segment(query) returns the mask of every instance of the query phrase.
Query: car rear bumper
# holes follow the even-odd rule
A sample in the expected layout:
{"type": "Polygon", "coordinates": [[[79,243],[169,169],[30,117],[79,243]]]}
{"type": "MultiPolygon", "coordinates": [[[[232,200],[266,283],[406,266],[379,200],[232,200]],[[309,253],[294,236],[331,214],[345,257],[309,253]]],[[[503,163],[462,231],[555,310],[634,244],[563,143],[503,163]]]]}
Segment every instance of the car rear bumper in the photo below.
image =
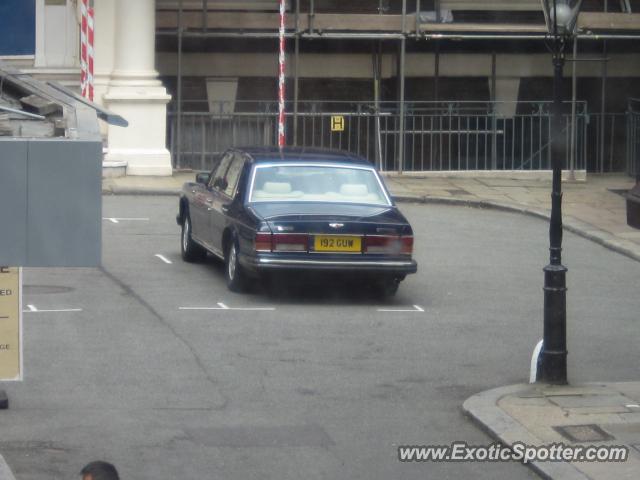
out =
{"type": "Polygon", "coordinates": [[[393,275],[403,275],[417,273],[417,262],[412,259],[378,259],[369,257],[363,258],[337,258],[333,256],[324,258],[292,257],[285,257],[271,254],[252,256],[241,256],[240,261],[243,267],[258,273],[277,270],[314,271],[330,271],[350,273],[377,273],[393,275]]]}

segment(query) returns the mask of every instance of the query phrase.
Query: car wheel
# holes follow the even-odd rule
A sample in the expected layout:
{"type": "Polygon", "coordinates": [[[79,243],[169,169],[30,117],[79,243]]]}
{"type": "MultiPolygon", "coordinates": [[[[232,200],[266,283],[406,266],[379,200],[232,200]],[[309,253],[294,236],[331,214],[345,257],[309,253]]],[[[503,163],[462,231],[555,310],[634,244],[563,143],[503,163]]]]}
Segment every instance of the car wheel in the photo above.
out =
{"type": "Polygon", "coordinates": [[[225,274],[228,288],[234,292],[241,292],[245,290],[246,286],[246,280],[245,275],[239,262],[239,249],[237,240],[234,239],[227,250],[225,258],[225,274]]]}
{"type": "Polygon", "coordinates": [[[202,247],[193,241],[191,235],[192,229],[190,217],[187,213],[182,224],[181,245],[181,252],[183,260],[190,262],[198,262],[203,260],[206,256],[206,250],[202,247]]]}
{"type": "Polygon", "coordinates": [[[395,277],[390,278],[386,278],[378,280],[374,284],[374,291],[377,296],[384,298],[389,298],[395,296],[399,288],[401,280],[395,277]]]}

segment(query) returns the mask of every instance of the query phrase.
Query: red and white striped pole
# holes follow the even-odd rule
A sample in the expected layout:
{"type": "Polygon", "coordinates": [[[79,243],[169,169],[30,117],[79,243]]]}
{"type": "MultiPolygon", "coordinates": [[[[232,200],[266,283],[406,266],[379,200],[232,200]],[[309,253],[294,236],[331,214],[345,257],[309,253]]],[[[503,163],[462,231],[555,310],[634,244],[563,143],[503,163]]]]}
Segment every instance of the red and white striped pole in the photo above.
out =
{"type": "Polygon", "coordinates": [[[279,99],[278,141],[278,146],[281,148],[285,147],[286,143],[285,126],[285,103],[286,87],[285,83],[286,79],[286,52],[285,48],[286,18],[286,0],[280,0],[280,25],[279,36],[280,40],[279,45],[279,89],[278,93],[279,99]]]}
{"type": "Polygon", "coordinates": [[[81,88],[82,96],[92,101],[94,97],[94,9],[92,5],[93,0],[81,0],[81,88]]]}

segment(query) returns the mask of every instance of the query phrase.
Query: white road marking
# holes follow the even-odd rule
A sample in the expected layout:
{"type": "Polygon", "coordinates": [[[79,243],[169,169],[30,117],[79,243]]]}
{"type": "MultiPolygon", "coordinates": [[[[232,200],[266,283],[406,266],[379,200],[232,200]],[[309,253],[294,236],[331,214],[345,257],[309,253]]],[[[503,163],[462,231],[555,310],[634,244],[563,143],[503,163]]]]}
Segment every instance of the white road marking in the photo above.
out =
{"type": "Polygon", "coordinates": [[[169,260],[164,256],[160,254],[156,254],[155,257],[159,258],[161,260],[165,263],[168,264],[172,264],[172,261],[169,260]]]}
{"type": "Polygon", "coordinates": [[[225,304],[221,302],[217,302],[217,307],[179,307],[179,310],[186,311],[274,311],[277,310],[273,307],[230,307],[225,304]]]}
{"type": "Polygon", "coordinates": [[[106,220],[116,224],[120,223],[120,221],[149,221],[149,218],[128,218],[108,217],[103,217],[103,220],[106,220]]]}
{"type": "Polygon", "coordinates": [[[27,306],[28,310],[23,310],[23,313],[59,313],[76,312],[80,312],[83,310],[81,309],[61,309],[45,310],[41,310],[37,308],[33,305],[32,304],[28,304],[27,306]]]}
{"type": "Polygon", "coordinates": [[[2,455],[0,455],[0,479],[5,480],[15,480],[15,477],[2,455]]]}
{"type": "Polygon", "coordinates": [[[391,313],[413,312],[416,313],[424,313],[424,309],[417,305],[413,305],[413,309],[377,309],[378,312],[391,313]]]}
{"type": "Polygon", "coordinates": [[[640,408],[640,405],[636,404],[630,404],[625,406],[627,407],[625,408],[636,409],[640,408]]]}

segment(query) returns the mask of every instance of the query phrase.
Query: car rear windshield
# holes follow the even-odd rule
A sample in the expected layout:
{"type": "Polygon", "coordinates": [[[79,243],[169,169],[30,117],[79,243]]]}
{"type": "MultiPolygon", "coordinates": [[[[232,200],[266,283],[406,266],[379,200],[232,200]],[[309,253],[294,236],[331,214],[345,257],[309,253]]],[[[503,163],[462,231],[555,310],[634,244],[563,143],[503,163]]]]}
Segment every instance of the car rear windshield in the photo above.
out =
{"type": "Polygon", "coordinates": [[[390,202],[382,187],[380,179],[373,169],[344,166],[297,165],[274,165],[256,166],[252,183],[250,202],[309,202],[352,203],[389,206],[390,202]]]}

